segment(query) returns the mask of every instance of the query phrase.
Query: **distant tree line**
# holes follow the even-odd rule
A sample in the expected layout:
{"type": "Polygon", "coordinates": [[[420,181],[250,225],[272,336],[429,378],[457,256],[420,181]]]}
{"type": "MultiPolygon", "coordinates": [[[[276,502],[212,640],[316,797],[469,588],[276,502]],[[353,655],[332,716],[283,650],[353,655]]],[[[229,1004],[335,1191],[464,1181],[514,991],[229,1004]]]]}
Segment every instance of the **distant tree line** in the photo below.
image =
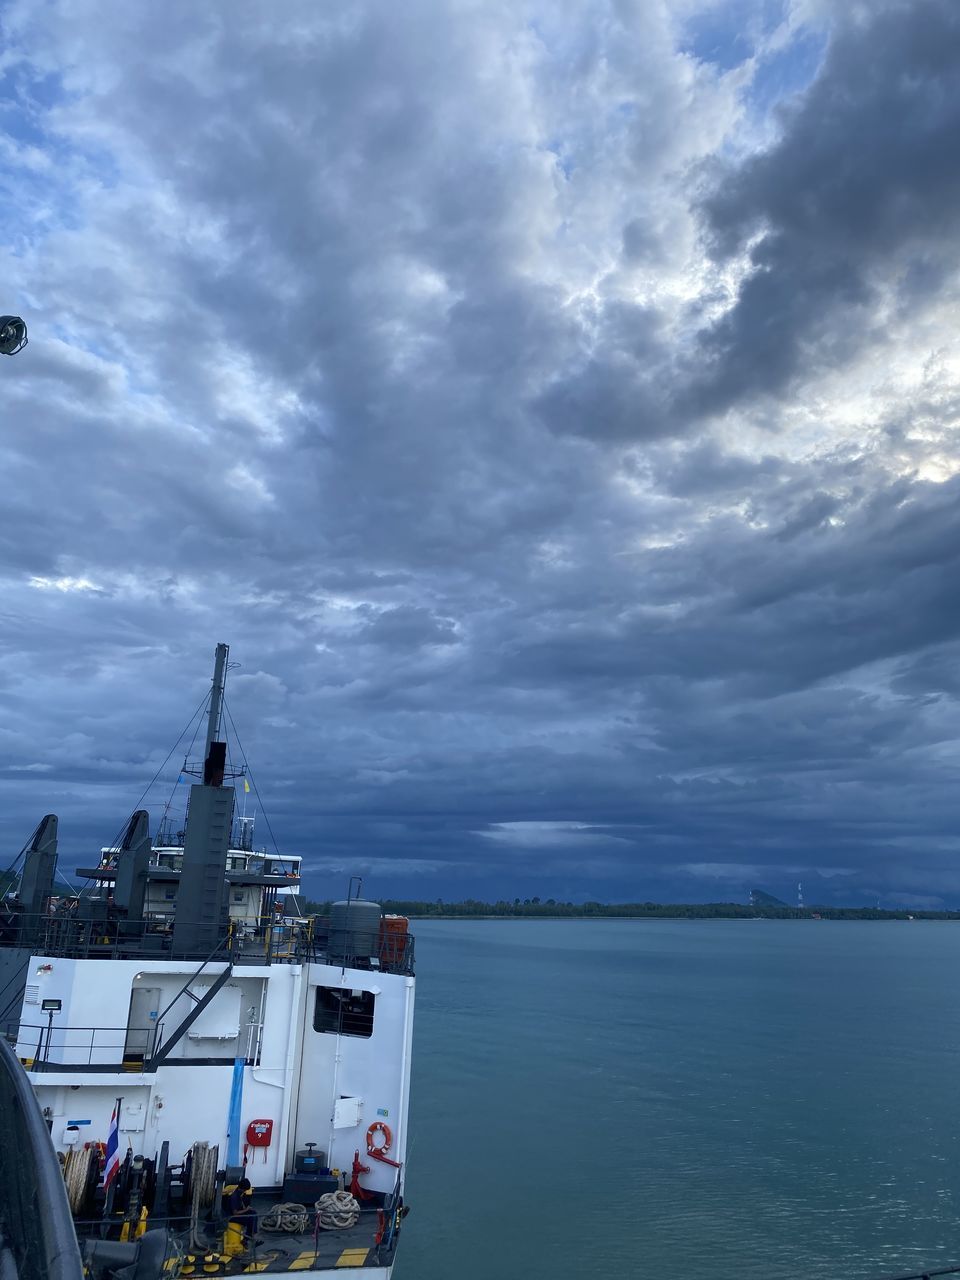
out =
{"type": "MultiPolygon", "coordinates": [[[[501,900],[491,903],[470,899],[457,902],[379,899],[383,912],[415,918],[603,918],[730,919],[925,920],[960,920],[960,911],[887,910],[871,907],[843,907],[811,906],[802,908],[765,905],[752,906],[736,903],[682,904],[643,903],[607,904],[593,901],[580,904],[535,897],[526,899],[501,900]]],[[[307,902],[302,905],[308,914],[329,915],[331,902],[307,902]]]]}

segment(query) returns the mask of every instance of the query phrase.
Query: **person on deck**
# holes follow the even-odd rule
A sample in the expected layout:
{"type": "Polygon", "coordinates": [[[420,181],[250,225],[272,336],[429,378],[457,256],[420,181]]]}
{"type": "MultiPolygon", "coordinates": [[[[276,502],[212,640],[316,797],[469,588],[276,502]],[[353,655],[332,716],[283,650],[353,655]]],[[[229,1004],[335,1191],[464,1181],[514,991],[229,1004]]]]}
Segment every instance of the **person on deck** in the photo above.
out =
{"type": "Polygon", "coordinates": [[[228,1205],[228,1216],[230,1221],[240,1225],[248,1237],[252,1238],[256,1237],[258,1222],[257,1216],[251,1205],[252,1193],[250,1181],[246,1178],[242,1178],[229,1196],[228,1205]]]}

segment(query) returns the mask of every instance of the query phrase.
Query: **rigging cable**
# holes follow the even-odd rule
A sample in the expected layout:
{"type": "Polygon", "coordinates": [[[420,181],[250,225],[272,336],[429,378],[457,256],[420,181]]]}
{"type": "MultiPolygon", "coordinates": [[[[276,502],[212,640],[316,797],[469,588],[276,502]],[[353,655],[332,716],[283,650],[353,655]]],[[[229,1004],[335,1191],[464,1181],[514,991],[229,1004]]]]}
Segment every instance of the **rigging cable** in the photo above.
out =
{"type": "Polygon", "coordinates": [[[7,868],[2,872],[0,872],[0,880],[2,880],[7,876],[12,874],[20,861],[24,856],[34,836],[32,835],[24,844],[21,849],[7,868]]]}
{"type": "MultiPolygon", "coordinates": [[[[207,695],[200,709],[201,714],[193,713],[196,720],[193,736],[185,754],[184,763],[185,768],[194,747],[202,722],[202,711],[206,709],[206,703],[211,695],[207,695]]],[[[183,767],[173,784],[169,797],[165,803],[160,823],[160,831],[171,809],[176,790],[184,773],[183,767]]]]}
{"type": "MultiPolygon", "coordinates": [[[[25,981],[30,958],[28,954],[19,968],[15,968],[7,982],[0,991],[0,1000],[5,995],[12,985],[22,979],[25,981]]],[[[0,1028],[5,1024],[11,1014],[16,1003],[22,999],[22,991],[18,988],[8,1003],[0,1013],[0,1028]]]]}
{"type": "MultiPolygon", "coordinates": [[[[7,892],[14,879],[5,884],[7,875],[12,877],[17,866],[26,853],[33,838],[31,835],[9,866],[0,875],[0,882],[3,886],[3,893],[7,892]]],[[[0,1000],[4,997],[12,985],[23,977],[29,962],[29,956],[20,968],[15,968],[9,979],[0,990],[0,1000]]],[[[0,1013],[0,1023],[4,1022],[21,996],[19,989],[0,1013]]],[[[76,891],[57,869],[56,874],[67,887],[72,896],[76,891]]]]}
{"type": "MultiPolygon", "coordinates": [[[[112,852],[118,852],[122,837],[134,813],[138,811],[143,801],[157,781],[182,740],[199,714],[201,714],[210,695],[205,693],[203,698],[183,729],[151,780],[146,787],[128,816],[123,822],[111,844],[107,848],[112,852]]],[[[88,892],[92,894],[93,890],[92,886],[88,886],[80,893],[88,892]]]]}
{"type": "Polygon", "coordinates": [[[59,867],[55,867],[55,877],[59,879],[69,892],[70,896],[75,897],[77,896],[77,888],[69,882],[64,875],[60,872],[59,867]]]}
{"type": "MultiPolygon", "coordinates": [[[[255,777],[250,771],[249,775],[255,796],[258,803],[279,861],[282,866],[288,866],[281,853],[267,813],[258,789],[255,777]]],[[[244,767],[249,771],[249,763],[225,697],[223,703],[224,710],[229,720],[231,728],[243,761],[244,767]]]]}

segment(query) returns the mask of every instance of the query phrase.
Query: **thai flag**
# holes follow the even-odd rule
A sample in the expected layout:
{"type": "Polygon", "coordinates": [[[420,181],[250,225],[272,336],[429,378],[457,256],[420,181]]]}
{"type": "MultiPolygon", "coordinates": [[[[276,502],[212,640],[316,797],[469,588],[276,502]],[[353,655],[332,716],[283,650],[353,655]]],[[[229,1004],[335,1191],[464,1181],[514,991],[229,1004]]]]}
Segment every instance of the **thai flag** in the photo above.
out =
{"type": "Polygon", "coordinates": [[[118,1172],[119,1168],[119,1141],[118,1126],[121,1101],[118,1098],[112,1114],[106,1149],[106,1154],[103,1178],[103,1184],[105,1188],[109,1187],[111,1182],[118,1172]]]}

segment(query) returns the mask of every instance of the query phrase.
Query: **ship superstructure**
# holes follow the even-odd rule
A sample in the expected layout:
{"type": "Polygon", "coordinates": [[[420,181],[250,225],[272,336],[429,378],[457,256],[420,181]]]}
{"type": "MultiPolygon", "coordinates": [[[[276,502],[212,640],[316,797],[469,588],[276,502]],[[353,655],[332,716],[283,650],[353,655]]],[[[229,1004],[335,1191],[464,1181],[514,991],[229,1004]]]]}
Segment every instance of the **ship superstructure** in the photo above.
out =
{"type": "Polygon", "coordinates": [[[173,840],[152,841],[146,810],[132,815],[120,840],[104,848],[97,864],[82,871],[92,889],[75,897],[55,893],[57,818],[46,815],[26,849],[16,899],[8,897],[0,926],[0,1012],[39,1102],[61,1161],[79,1237],[100,1241],[89,1253],[92,1273],[110,1273],[103,1241],[150,1243],[148,1254],[187,1275],[263,1270],[325,1277],[348,1265],[385,1278],[391,1270],[401,1223],[414,994],[413,941],[402,918],[382,917],[379,906],[348,896],[324,920],[296,914],[299,861],[253,850],[251,823],[234,820],[235,790],[220,725],[228,648],[217,648],[202,769],[190,787],[185,827],[173,840]]]}

